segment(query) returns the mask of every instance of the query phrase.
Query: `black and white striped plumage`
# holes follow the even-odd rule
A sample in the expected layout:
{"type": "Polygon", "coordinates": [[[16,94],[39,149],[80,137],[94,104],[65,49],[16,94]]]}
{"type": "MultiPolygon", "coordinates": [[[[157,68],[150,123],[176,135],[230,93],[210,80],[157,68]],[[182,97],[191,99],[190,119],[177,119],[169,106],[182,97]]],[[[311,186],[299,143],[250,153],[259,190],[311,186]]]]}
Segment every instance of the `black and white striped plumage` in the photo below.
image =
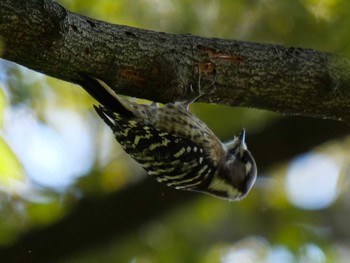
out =
{"type": "Polygon", "coordinates": [[[127,153],[139,163],[157,181],[177,189],[190,190],[206,193],[221,198],[231,200],[239,200],[246,196],[255,182],[257,174],[256,164],[245,143],[245,131],[228,143],[223,144],[204,123],[188,111],[188,104],[179,102],[165,104],[162,108],[155,104],[149,105],[137,104],[117,95],[103,81],[81,74],[82,80],[79,84],[95,98],[101,105],[95,108],[99,115],[112,130],[116,139],[127,153]]]}

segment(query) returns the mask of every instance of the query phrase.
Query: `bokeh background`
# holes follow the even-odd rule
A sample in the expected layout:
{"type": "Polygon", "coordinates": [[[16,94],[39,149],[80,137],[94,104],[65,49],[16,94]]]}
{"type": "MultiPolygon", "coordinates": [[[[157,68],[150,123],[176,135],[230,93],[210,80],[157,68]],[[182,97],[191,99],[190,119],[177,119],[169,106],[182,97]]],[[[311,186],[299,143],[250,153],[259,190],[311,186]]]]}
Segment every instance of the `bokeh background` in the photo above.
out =
{"type": "MultiPolygon", "coordinates": [[[[125,219],[140,216],[139,223],[121,234],[105,235],[96,242],[89,240],[89,231],[107,231],[96,223],[77,244],[78,249],[71,248],[68,254],[63,248],[58,260],[65,263],[126,262],[134,263],[183,262],[221,263],[248,262],[350,262],[350,198],[349,191],[350,137],[330,137],[318,145],[286,160],[270,160],[269,166],[259,171],[257,183],[247,198],[240,202],[227,202],[203,195],[164,189],[164,195],[152,196],[155,182],[145,183],[147,175],[115,142],[111,132],[97,116],[91,107],[94,101],[78,86],[42,75],[8,61],[0,60],[0,254],[14,246],[29,232],[33,238],[38,230],[39,236],[75,213],[84,201],[95,202],[100,206],[108,203],[107,212],[100,218],[112,216],[116,219],[108,228],[120,225],[118,214],[125,219]],[[166,201],[167,191],[183,202],[170,202],[167,208],[142,218],[140,211],[157,210],[148,203],[144,207],[141,199],[132,203],[127,195],[117,195],[128,190],[134,198],[138,193],[133,190],[142,189],[152,198],[166,201]],[[106,201],[112,196],[124,204],[123,210],[106,201]]],[[[350,24],[350,2],[345,0],[221,0],[98,0],[62,0],[57,2],[74,12],[113,23],[165,32],[223,38],[316,49],[350,57],[350,39],[348,31],[350,24]]],[[[223,107],[216,105],[196,104],[191,106],[191,111],[208,124],[222,140],[230,139],[244,127],[247,131],[247,143],[272,125],[284,118],[287,123],[289,117],[261,110],[223,107]]],[[[297,139],[281,143],[281,152],[308,139],[297,139]]],[[[24,260],[34,252],[29,247],[22,250],[24,260]]],[[[90,221],[82,212],[79,222],[90,221]]],[[[265,146],[266,157],[270,156],[271,149],[265,146]]],[[[66,232],[67,242],[74,233],[66,232]]],[[[296,127],[291,126],[288,132],[292,134],[296,127]]],[[[272,147],[278,156],[279,147],[272,147]]],[[[57,256],[48,257],[52,263],[57,256]]],[[[38,242],[51,242],[50,238],[38,242]]],[[[75,227],[83,227],[83,223],[75,227]]]]}

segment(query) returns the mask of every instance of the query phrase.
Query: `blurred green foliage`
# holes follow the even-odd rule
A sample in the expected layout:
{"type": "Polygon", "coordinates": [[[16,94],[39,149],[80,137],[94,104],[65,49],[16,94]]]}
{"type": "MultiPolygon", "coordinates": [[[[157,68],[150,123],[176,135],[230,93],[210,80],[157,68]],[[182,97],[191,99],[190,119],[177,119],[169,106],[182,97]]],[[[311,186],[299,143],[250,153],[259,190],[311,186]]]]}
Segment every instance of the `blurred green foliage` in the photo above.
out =
{"type": "MultiPolygon", "coordinates": [[[[12,64],[3,67],[6,74],[6,92],[0,92],[0,124],[5,123],[0,139],[0,245],[7,245],[15,241],[20,234],[33,228],[52,224],[66,215],[83,196],[101,196],[124,188],[142,178],[142,170],[122,151],[102,122],[97,119],[91,108],[94,101],[77,86],[30,72],[12,64]],[[91,139],[96,153],[91,169],[73,180],[64,190],[45,187],[28,178],[21,162],[8,145],[6,140],[6,122],[2,118],[7,111],[20,109],[31,113],[39,123],[60,131],[48,112],[64,109],[79,114],[80,118],[92,131],[91,139]],[[19,189],[20,193],[12,190],[19,189]]],[[[231,262],[347,262],[350,253],[348,221],[341,219],[349,216],[348,171],[350,141],[330,143],[316,150],[330,156],[341,168],[338,198],[332,205],[319,210],[305,210],[294,205],[286,194],[285,183],[288,164],[277,164],[263,175],[250,195],[242,202],[230,203],[203,196],[141,226],[122,241],[112,242],[67,259],[66,263],[123,262],[139,263],[178,262],[226,263],[231,262]]],[[[288,0],[284,1],[274,0],[225,0],[219,1],[209,0],[117,0],[60,0],[60,4],[71,11],[114,23],[172,33],[190,33],[196,35],[305,47],[338,53],[349,57],[350,49],[348,31],[350,23],[350,2],[345,0],[288,0]]],[[[204,121],[224,140],[231,138],[244,126],[251,133],[257,132],[280,116],[269,112],[250,109],[237,109],[215,105],[197,104],[191,106],[191,110],[204,121]]]]}
{"type": "Polygon", "coordinates": [[[14,182],[19,184],[23,183],[25,179],[23,169],[20,163],[17,159],[16,157],[8,146],[5,141],[0,138],[0,187],[4,190],[8,190],[12,192],[11,186],[14,182]]]}

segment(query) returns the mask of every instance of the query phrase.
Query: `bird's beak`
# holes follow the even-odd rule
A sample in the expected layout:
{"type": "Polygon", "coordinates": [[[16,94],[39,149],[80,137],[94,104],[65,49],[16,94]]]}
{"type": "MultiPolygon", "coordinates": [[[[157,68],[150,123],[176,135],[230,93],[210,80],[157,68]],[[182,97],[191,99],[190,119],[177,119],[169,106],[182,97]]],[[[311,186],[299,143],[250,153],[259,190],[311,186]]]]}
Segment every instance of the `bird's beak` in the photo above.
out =
{"type": "Polygon", "coordinates": [[[243,144],[245,143],[245,129],[243,128],[239,136],[240,143],[243,144]]]}

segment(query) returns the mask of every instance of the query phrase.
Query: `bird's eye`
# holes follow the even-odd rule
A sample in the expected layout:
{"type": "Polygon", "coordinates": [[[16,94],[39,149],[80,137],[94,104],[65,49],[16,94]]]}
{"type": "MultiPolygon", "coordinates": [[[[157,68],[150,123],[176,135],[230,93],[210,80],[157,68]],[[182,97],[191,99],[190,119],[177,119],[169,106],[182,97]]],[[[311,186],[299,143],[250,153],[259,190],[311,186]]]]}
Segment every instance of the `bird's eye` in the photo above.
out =
{"type": "Polygon", "coordinates": [[[244,164],[248,163],[249,159],[248,154],[245,152],[244,152],[241,158],[241,160],[244,164]]]}

